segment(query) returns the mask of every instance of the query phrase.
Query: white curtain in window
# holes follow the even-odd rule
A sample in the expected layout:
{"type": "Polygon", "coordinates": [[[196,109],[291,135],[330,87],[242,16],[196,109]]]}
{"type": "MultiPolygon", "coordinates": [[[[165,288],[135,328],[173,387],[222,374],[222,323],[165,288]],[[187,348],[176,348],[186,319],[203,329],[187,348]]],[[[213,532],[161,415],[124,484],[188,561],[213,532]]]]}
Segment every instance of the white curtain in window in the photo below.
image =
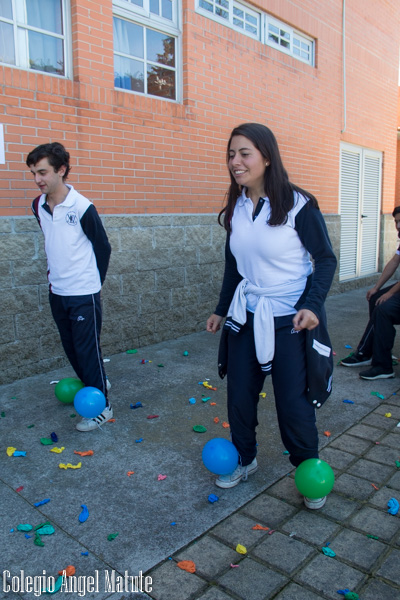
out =
{"type": "Polygon", "coordinates": [[[62,23],[61,0],[26,0],[27,16],[28,25],[49,31],[55,33],[62,34],[62,23]]]}

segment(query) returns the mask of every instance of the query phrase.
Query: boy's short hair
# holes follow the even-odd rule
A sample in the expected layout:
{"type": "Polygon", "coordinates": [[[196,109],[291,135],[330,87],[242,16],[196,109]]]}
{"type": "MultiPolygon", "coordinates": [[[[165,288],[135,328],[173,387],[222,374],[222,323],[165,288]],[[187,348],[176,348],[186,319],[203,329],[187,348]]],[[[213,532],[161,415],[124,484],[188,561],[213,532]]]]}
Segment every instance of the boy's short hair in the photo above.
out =
{"type": "Polygon", "coordinates": [[[47,158],[50,165],[54,168],[55,172],[58,172],[63,165],[67,168],[63,177],[63,181],[67,178],[71,168],[70,165],[70,155],[63,145],[57,141],[52,143],[43,144],[38,146],[28,154],[26,161],[27,166],[36,165],[42,158],[47,158]]]}
{"type": "Polygon", "coordinates": [[[398,207],[395,207],[392,213],[393,218],[394,217],[398,214],[400,213],[400,206],[396,206],[398,207]]]}

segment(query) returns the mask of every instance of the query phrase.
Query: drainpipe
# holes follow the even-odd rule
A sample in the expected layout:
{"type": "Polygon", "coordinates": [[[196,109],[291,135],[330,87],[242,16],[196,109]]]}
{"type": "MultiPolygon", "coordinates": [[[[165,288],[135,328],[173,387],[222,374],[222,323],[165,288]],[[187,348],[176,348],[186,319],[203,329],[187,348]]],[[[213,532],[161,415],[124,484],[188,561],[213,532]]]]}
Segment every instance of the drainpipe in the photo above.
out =
{"type": "Polygon", "coordinates": [[[343,0],[342,5],[342,70],[343,92],[343,128],[341,131],[342,135],[345,132],[347,123],[347,103],[346,78],[346,59],[345,36],[345,20],[346,0],[343,0]]]}

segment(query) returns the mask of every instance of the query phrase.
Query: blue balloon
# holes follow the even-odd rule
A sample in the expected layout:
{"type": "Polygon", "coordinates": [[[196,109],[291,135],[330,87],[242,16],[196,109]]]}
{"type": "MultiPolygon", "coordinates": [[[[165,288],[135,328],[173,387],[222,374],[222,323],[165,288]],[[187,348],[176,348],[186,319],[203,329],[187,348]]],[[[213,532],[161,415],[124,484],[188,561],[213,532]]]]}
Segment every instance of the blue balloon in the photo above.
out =
{"type": "Polygon", "coordinates": [[[106,405],[106,399],[103,393],[97,388],[88,386],[83,388],[77,392],[74,398],[74,406],[79,415],[86,418],[93,418],[102,413],[106,405]]]}
{"type": "Polygon", "coordinates": [[[219,475],[224,475],[232,473],[238,465],[239,457],[238,451],[232,442],[224,438],[214,438],[205,444],[202,453],[203,462],[206,468],[213,473],[219,475]]]}

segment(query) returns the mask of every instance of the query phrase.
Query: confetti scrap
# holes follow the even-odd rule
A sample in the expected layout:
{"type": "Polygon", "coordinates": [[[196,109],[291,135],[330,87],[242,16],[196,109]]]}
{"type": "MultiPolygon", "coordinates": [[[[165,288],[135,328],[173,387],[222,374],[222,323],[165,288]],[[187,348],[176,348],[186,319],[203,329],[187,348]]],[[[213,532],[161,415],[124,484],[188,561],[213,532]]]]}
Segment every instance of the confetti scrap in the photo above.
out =
{"type": "Polygon", "coordinates": [[[36,533],[40,535],[51,535],[55,533],[55,531],[54,527],[50,524],[44,524],[43,526],[37,529],[35,528],[36,529],[36,533]]]}
{"type": "Polygon", "coordinates": [[[33,530],[33,526],[29,524],[20,524],[17,526],[17,530],[20,531],[26,532],[31,531],[33,530]]]}
{"type": "Polygon", "coordinates": [[[111,534],[110,533],[107,537],[108,542],[109,541],[113,541],[119,534],[119,532],[111,534]]]}
{"type": "Polygon", "coordinates": [[[236,565],[231,563],[230,566],[232,568],[238,568],[239,566],[240,565],[236,565]]]}
{"type": "Polygon", "coordinates": [[[389,412],[387,414],[386,412],[384,416],[388,418],[389,418],[393,415],[389,412]]]}
{"type": "Polygon", "coordinates": [[[371,483],[371,485],[375,490],[379,490],[379,489],[375,484],[371,483]]]}
{"type": "Polygon", "coordinates": [[[11,457],[17,449],[14,447],[7,447],[6,452],[9,457],[11,457]]]}
{"type": "Polygon", "coordinates": [[[204,397],[206,398],[202,398],[202,402],[204,402],[204,403],[211,399],[211,397],[204,397]]]}
{"type": "Polygon", "coordinates": [[[81,552],[81,555],[84,556],[88,556],[89,554],[89,552],[87,551],[85,552],[81,552]]]}
{"type": "Polygon", "coordinates": [[[370,535],[372,534],[367,534],[366,537],[371,539],[378,540],[379,538],[378,536],[370,535]]]}
{"type": "Polygon", "coordinates": [[[58,572],[59,575],[64,575],[68,577],[69,577],[75,574],[76,570],[74,566],[72,565],[68,565],[66,568],[58,572]]]}
{"type": "Polygon", "coordinates": [[[140,402],[138,402],[134,404],[130,404],[130,408],[132,409],[136,409],[140,407],[142,407],[142,403],[140,402]]]}
{"type": "Polygon", "coordinates": [[[287,450],[285,450],[281,453],[284,455],[289,455],[289,451],[287,450]]]}
{"type": "Polygon", "coordinates": [[[159,474],[157,479],[159,480],[157,481],[161,481],[166,479],[167,477],[166,475],[160,474],[159,474]]]}
{"type": "Polygon", "coordinates": [[[331,557],[335,557],[336,555],[336,553],[328,547],[327,546],[323,546],[325,547],[322,547],[322,551],[324,554],[325,555],[331,557]]]}
{"type": "Polygon", "coordinates": [[[216,406],[217,405],[216,402],[212,402],[211,401],[210,406],[216,406]]]}
{"type": "Polygon", "coordinates": [[[222,425],[222,427],[227,428],[229,428],[230,427],[228,422],[223,422],[222,425]]]}
{"type": "Polygon", "coordinates": [[[61,453],[65,450],[65,447],[59,447],[61,448],[55,447],[51,449],[50,448],[50,452],[56,453],[60,454],[61,453]]]}
{"type": "Polygon", "coordinates": [[[359,596],[358,594],[354,592],[348,591],[344,596],[345,600],[359,600],[359,596]]]}
{"type": "Polygon", "coordinates": [[[185,560],[178,562],[177,565],[179,568],[190,573],[195,573],[196,569],[195,563],[192,561],[188,560],[185,560]]]}
{"type": "Polygon", "coordinates": [[[134,354],[138,352],[138,350],[136,349],[130,349],[125,352],[128,354],[134,354]]]}
{"type": "Polygon", "coordinates": [[[268,527],[265,527],[259,524],[257,524],[252,527],[252,530],[263,530],[267,531],[271,528],[268,527]]]}
{"type": "MultiPolygon", "coordinates": [[[[42,591],[43,592],[51,594],[53,594],[59,591],[60,590],[64,580],[63,576],[59,576],[55,582],[54,587],[52,586],[42,591]]],[[[40,545],[44,545],[42,544],[37,544],[40,545]]],[[[36,539],[35,542],[36,544],[36,539]]]]}
{"type": "Polygon", "coordinates": [[[208,501],[211,503],[214,503],[218,501],[219,499],[219,497],[214,494],[210,494],[208,497],[208,501]]]}
{"type": "Polygon", "coordinates": [[[161,368],[164,367],[164,366],[165,365],[161,364],[156,365],[161,368]]]}
{"type": "Polygon", "coordinates": [[[86,505],[81,505],[82,510],[78,518],[81,523],[85,522],[88,518],[89,517],[89,513],[88,509],[86,505]]]}
{"type": "Polygon", "coordinates": [[[396,459],[395,464],[396,462],[396,467],[399,468],[400,468],[400,461],[397,461],[396,459]]]}
{"type": "Polygon", "coordinates": [[[51,501],[50,500],[49,498],[47,499],[45,499],[41,501],[34,503],[34,506],[37,507],[45,504],[51,501]]]}
{"type": "Polygon", "coordinates": [[[13,456],[26,456],[26,451],[18,451],[16,450],[13,454],[13,456]]]}
{"type": "Polygon", "coordinates": [[[347,349],[352,349],[352,346],[348,344],[346,344],[345,347],[347,349]]]}
{"type": "Polygon", "coordinates": [[[189,403],[193,405],[194,404],[196,403],[196,399],[193,397],[191,398],[189,398],[189,403]]]}
{"type": "Polygon", "coordinates": [[[56,433],[54,432],[52,432],[50,436],[52,441],[55,443],[59,442],[58,441],[58,437],[56,433]]]}
{"type": "Polygon", "coordinates": [[[74,455],[75,454],[82,456],[82,457],[87,456],[91,456],[95,453],[94,452],[93,450],[89,450],[87,451],[74,451],[74,455]]]}
{"type": "Polygon", "coordinates": [[[384,395],[383,395],[376,391],[372,391],[371,394],[372,395],[376,396],[381,399],[384,399],[384,395]]]}
{"type": "Polygon", "coordinates": [[[135,442],[136,443],[141,443],[143,440],[143,438],[138,438],[140,439],[136,439],[135,442]]]}
{"type": "Polygon", "coordinates": [[[388,513],[392,515],[396,515],[398,513],[399,509],[399,503],[395,498],[391,498],[388,502],[387,504],[388,506],[388,513]]]}
{"type": "Polygon", "coordinates": [[[324,435],[327,437],[330,437],[331,436],[331,432],[327,430],[328,431],[324,431],[324,435]]]}
{"type": "Polygon", "coordinates": [[[148,414],[147,419],[154,419],[159,417],[160,416],[155,414],[153,415],[149,415],[148,414]]]}
{"type": "Polygon", "coordinates": [[[52,439],[50,438],[43,438],[45,437],[41,438],[40,437],[40,441],[42,445],[50,445],[54,443],[52,439]]]}
{"type": "Polygon", "coordinates": [[[262,392],[258,395],[261,396],[259,397],[266,398],[266,393],[265,392],[262,392]]]}
{"type": "Polygon", "coordinates": [[[269,535],[273,534],[276,530],[273,530],[273,529],[269,531],[268,534],[269,535]]]}
{"type": "Polygon", "coordinates": [[[354,401],[348,399],[344,399],[343,402],[344,403],[350,404],[354,404],[354,401]]]}
{"type": "Polygon", "coordinates": [[[193,426],[193,431],[197,432],[198,433],[203,433],[207,431],[206,427],[205,427],[201,425],[197,425],[193,426]]]}
{"type": "Polygon", "coordinates": [[[240,554],[247,554],[247,550],[246,547],[240,544],[237,544],[236,548],[236,552],[238,552],[240,554]]]}
{"type": "Polygon", "coordinates": [[[219,417],[216,417],[213,419],[214,423],[218,424],[220,420],[219,417]]]}
{"type": "Polygon", "coordinates": [[[128,478],[129,477],[135,473],[134,471],[128,471],[127,474],[128,478]]]}
{"type": "Polygon", "coordinates": [[[17,492],[21,492],[24,488],[23,486],[19,486],[15,491],[17,492]]]}
{"type": "Polygon", "coordinates": [[[74,469],[80,469],[82,465],[82,464],[80,461],[77,465],[73,465],[70,463],[65,464],[63,463],[59,463],[59,468],[64,469],[69,469],[67,468],[74,469]]]}

